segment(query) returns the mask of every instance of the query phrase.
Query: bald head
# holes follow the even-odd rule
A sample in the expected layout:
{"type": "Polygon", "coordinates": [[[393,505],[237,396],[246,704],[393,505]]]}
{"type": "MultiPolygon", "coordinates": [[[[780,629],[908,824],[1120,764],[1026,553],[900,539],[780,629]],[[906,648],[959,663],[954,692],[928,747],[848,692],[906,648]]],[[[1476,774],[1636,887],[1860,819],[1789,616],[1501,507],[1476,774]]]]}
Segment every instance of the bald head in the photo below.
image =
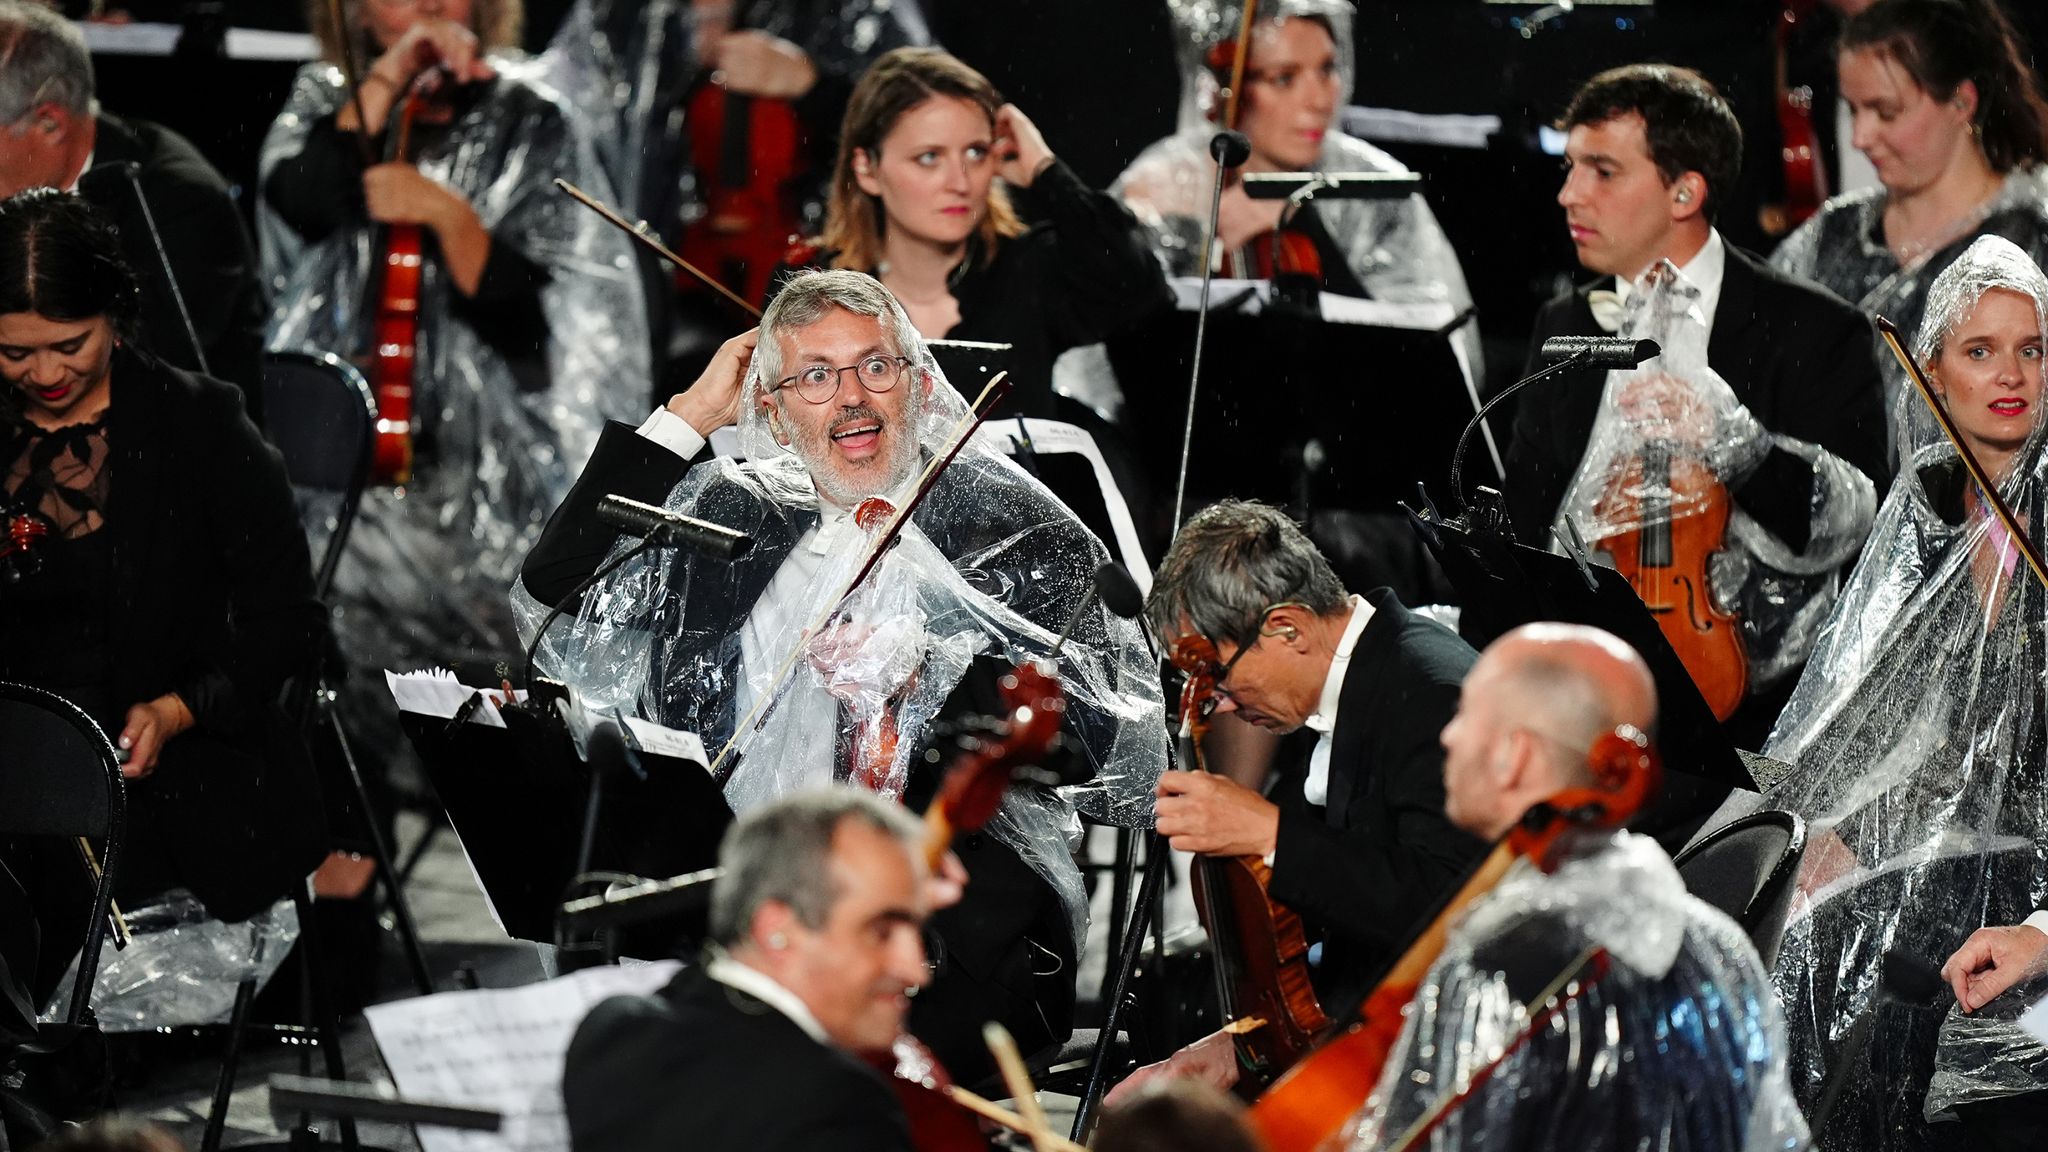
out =
{"type": "Polygon", "coordinates": [[[1656,687],[1647,667],[1633,650],[1609,633],[1585,626],[1546,623],[1522,626],[1487,647],[1463,684],[1458,714],[1443,732],[1447,810],[1453,821],[1476,835],[1495,839],[1530,807],[1563,789],[1591,783],[1587,754],[1600,737],[1625,724],[1650,732],[1656,718],[1656,687]]]}

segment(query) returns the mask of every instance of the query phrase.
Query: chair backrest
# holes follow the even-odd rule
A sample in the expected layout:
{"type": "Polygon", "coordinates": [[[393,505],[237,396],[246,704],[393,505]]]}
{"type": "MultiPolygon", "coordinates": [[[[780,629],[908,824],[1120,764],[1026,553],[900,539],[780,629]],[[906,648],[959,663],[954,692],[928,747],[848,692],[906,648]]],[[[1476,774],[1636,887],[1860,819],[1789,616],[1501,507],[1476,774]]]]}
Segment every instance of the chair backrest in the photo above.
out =
{"type": "Polygon", "coordinates": [[[263,396],[267,435],[283,455],[289,477],[299,497],[308,538],[319,558],[315,576],[315,595],[327,596],[369,473],[376,417],[375,401],[367,382],[355,368],[334,355],[273,351],[264,357],[263,396]]]}
{"type": "Polygon", "coordinates": [[[90,1007],[90,994],[104,937],[125,828],[125,787],[113,747],[97,722],[69,701],[37,688],[0,681],[0,834],[98,838],[104,843],[100,874],[90,911],[68,1023],[83,1024],[90,1007]]]}
{"type": "Polygon", "coordinates": [[[1803,820],[1792,812],[1765,810],[1749,814],[1723,826],[1680,853],[1675,862],[1689,892],[1735,919],[1747,932],[1767,967],[1774,962],[1806,837],[1803,820]]]}

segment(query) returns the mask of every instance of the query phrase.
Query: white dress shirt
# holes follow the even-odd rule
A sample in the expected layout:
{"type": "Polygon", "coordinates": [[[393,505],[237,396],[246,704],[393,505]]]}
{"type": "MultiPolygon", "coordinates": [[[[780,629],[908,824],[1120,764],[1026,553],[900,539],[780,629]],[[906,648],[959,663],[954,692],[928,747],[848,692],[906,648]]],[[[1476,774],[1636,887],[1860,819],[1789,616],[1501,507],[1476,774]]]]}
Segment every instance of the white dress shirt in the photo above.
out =
{"type": "Polygon", "coordinates": [[[818,1020],[799,997],[768,975],[717,952],[706,966],[705,974],[715,981],[753,997],[787,1017],[814,1040],[822,1044],[830,1044],[831,1040],[818,1020]]]}
{"type": "Polygon", "coordinates": [[[1375,613],[1373,606],[1360,595],[1350,596],[1351,613],[1334,655],[1323,685],[1317,710],[1306,719],[1305,726],[1319,734],[1310,755],[1308,771],[1303,783],[1303,796],[1312,805],[1323,806],[1327,803],[1331,747],[1343,685],[1353,651],[1359,638],[1375,613]]]}

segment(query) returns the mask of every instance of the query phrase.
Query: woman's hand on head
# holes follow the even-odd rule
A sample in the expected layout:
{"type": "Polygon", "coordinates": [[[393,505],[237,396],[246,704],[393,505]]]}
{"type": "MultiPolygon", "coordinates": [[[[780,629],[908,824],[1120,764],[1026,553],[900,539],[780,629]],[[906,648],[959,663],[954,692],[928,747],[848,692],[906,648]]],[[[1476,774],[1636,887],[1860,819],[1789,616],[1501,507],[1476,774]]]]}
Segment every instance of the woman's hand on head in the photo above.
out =
{"type": "Polygon", "coordinates": [[[155,769],[163,747],[172,738],[193,726],[194,718],[183,700],[173,692],[128,708],[116,747],[127,755],[122,770],[124,777],[134,779],[146,777],[155,769]]]}
{"type": "Polygon", "coordinates": [[[998,110],[995,120],[995,153],[999,164],[998,175],[1010,186],[1027,189],[1056,157],[1033,122],[1015,104],[1006,104],[998,110]]]}

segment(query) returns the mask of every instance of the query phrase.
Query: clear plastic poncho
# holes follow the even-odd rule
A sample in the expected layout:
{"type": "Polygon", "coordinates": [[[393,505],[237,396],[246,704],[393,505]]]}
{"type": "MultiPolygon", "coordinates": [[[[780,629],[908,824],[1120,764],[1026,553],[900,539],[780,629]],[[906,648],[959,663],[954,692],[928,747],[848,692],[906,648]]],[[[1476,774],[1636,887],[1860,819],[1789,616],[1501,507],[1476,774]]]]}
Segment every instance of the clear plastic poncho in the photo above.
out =
{"type": "Polygon", "coordinates": [[[1707,558],[1710,591],[1718,604],[1740,615],[1753,693],[1783,680],[1801,665],[1835,601],[1839,569],[1863,542],[1876,509],[1874,485],[1859,469],[1816,445],[1769,431],[1743,406],[1732,389],[1708,364],[1709,331],[1696,288],[1670,261],[1661,261],[1638,278],[1628,299],[1621,335],[1658,341],[1663,354],[1631,370],[1610,371],[1584,455],[1558,511],[1557,539],[1573,539],[1567,519],[1600,561],[1613,565],[1615,549],[1634,546],[1652,554],[1663,529],[1709,513],[1713,505],[1705,486],[1715,483],[1732,491],[1774,451],[1789,453],[1810,465],[1814,480],[1806,546],[1796,551],[1730,500],[1724,547],[1707,558]]]}
{"type": "MultiPolygon", "coordinates": [[[[603,198],[610,194],[587,136],[529,61],[492,56],[499,78],[446,129],[421,138],[417,167],[466,196],[492,235],[547,271],[540,302],[549,330],[544,369],[518,372],[452,308],[453,287],[432,259],[423,266],[414,400],[416,465],[412,482],[401,491],[375,486],[366,493],[336,583],[337,634],[357,670],[408,669],[451,659],[504,657],[519,651],[503,591],[590,453],[605,417],[638,417],[651,391],[646,310],[628,238],[551,186],[562,177],[603,198]]],[[[267,347],[353,354],[367,346],[365,295],[374,229],[359,225],[310,245],[267,204],[258,206],[264,278],[275,306],[267,330],[267,347]]],[[[346,97],[341,71],[330,64],[304,66],[262,146],[260,180],[301,151],[315,122],[336,112],[346,97]]],[[[380,675],[353,676],[365,704],[358,717],[390,713],[380,675]]]]}
{"type": "Polygon", "coordinates": [[[1450,927],[1443,952],[1421,984],[1376,1090],[1357,1121],[1353,1148],[1360,1152],[1392,1147],[1446,1095],[1459,1090],[1500,1061],[1471,1097],[1456,1105],[1423,1147],[1481,1152],[1596,1152],[1662,1148],[1674,1152],[1789,1152],[1802,1146],[1807,1132],[1787,1082],[1783,1030],[1767,977],[1751,943],[1733,921],[1689,895],[1670,860],[1652,839],[1625,833],[1588,836],[1569,846],[1567,858],[1550,874],[1522,861],[1450,927]],[[1609,952],[1609,971],[1547,1020],[1517,1049],[1530,1015],[1543,1015],[1545,990],[1571,968],[1584,950],[1598,946],[1609,952]]]}
{"type": "MultiPolygon", "coordinates": [[[[872,538],[857,522],[821,500],[803,463],[771,436],[760,405],[759,359],[744,385],[739,440],[744,460],[700,457],[669,496],[666,507],[742,530],[755,541],[748,557],[731,564],[657,550],[624,565],[585,596],[578,617],[551,627],[538,661],[601,710],[618,707],[668,726],[698,732],[711,756],[733,744],[721,772],[726,797],[737,813],[787,792],[851,777],[888,796],[901,796],[940,710],[977,656],[1012,662],[1047,656],[1070,618],[1076,621],[1057,661],[1071,731],[1094,778],[1059,790],[1028,784],[1010,789],[990,829],[1048,881],[1068,910],[1077,948],[1086,934],[1087,902],[1072,856],[1080,812],[1128,828],[1150,825],[1152,790],[1166,762],[1166,739],[1160,677],[1137,626],[1087,599],[1107,550],[1055,496],[1006,458],[972,442],[952,461],[877,567],[828,623],[813,629],[866,559],[872,538]]],[[[966,405],[920,340],[910,352],[931,388],[916,418],[923,459],[941,455],[966,417],[966,405]]],[[[529,631],[546,613],[521,586],[513,595],[529,631]]],[[[916,489],[915,475],[887,497],[899,505],[916,489]]]]}
{"type": "MultiPolygon", "coordinates": [[[[1853,574],[1764,752],[1794,769],[1765,795],[1765,806],[1798,812],[1808,822],[1809,843],[1774,976],[1788,1019],[1795,1085],[1810,1104],[1853,1022],[1876,1002],[1883,957],[1896,949],[1938,965],[1978,926],[2018,923],[2034,907],[2048,880],[2048,790],[2043,787],[2042,715],[2044,619],[2048,601],[1996,521],[1964,499],[1969,481],[1916,393],[1898,413],[1904,462],[1853,574]]],[[[1952,1001],[1942,1008],[1879,1005],[1876,1032],[1820,1146],[1863,1149],[1916,1147],[1937,1036],[1952,1001]]],[[[1924,366],[1988,291],[1999,288],[2032,298],[2048,332],[2048,280],[2021,249],[1997,237],[1980,238],[1937,279],[1914,351],[1924,366]]],[[[2006,500],[2025,524],[2043,524],[2043,432],[2040,423],[2000,485],[2006,500]]],[[[2006,1083],[2021,1066],[1981,1052],[1969,1057],[1980,1083],[2006,1083]]]]}
{"type": "MultiPolygon", "coordinates": [[[[1111,186],[1146,226],[1170,275],[1199,275],[1202,241],[1214,188],[1215,164],[1207,148],[1219,125],[1210,117],[1219,100],[1219,85],[1203,60],[1211,45],[1236,37],[1241,6],[1219,0],[1170,0],[1183,78],[1178,132],[1147,147],[1111,186]]],[[[1320,199],[1311,202],[1328,235],[1344,250],[1347,265],[1374,299],[1395,303],[1447,303],[1460,312],[1472,302],[1456,253],[1420,194],[1399,201],[1320,199]]],[[[1267,0],[1259,6],[1258,19],[1277,21],[1300,17],[1324,19],[1333,30],[1341,85],[1339,98],[1317,162],[1318,170],[1332,172],[1407,172],[1407,168],[1385,152],[1340,130],[1341,113],[1351,90],[1355,71],[1351,30],[1353,10],[1349,0],[1267,0]]]]}
{"type": "MultiPolygon", "coordinates": [[[[2000,190],[1976,212],[1953,225],[1953,238],[1903,263],[1885,244],[1882,220],[1889,196],[1882,187],[1862,189],[1833,198],[1782,242],[1769,259],[1773,268],[1815,281],[1872,316],[1883,315],[1905,333],[1920,331],[1930,286],[1978,235],[1999,235],[2013,241],[2038,264],[2048,263],[2048,169],[2010,172],[2000,190]]],[[[1901,399],[1916,404],[1909,380],[1880,339],[1877,355],[1886,385],[1889,411],[1897,415],[1901,399]]],[[[1902,430],[1893,426],[1895,440],[1902,430]]]]}

